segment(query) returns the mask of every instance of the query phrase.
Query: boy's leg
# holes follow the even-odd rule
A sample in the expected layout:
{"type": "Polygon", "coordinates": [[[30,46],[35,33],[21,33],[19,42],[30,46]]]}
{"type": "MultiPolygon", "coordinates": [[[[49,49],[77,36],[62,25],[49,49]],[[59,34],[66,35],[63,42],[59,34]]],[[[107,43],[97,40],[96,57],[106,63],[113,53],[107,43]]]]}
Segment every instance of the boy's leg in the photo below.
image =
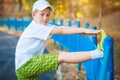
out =
{"type": "Polygon", "coordinates": [[[51,71],[53,72],[42,73],[44,74],[39,75],[39,80],[55,80],[56,71],[51,71]]]}
{"type": "MultiPolygon", "coordinates": [[[[45,73],[39,75],[39,80],[55,80],[56,71],[54,71],[45,73]]],[[[46,47],[44,51],[45,54],[49,54],[49,52],[46,47]]]]}
{"type": "Polygon", "coordinates": [[[34,77],[34,80],[37,76],[38,78],[38,75],[43,73],[57,70],[58,66],[58,63],[64,63],[62,62],[71,63],[76,63],[92,59],[98,58],[102,58],[103,56],[103,52],[101,51],[97,51],[97,53],[94,49],[93,51],[87,52],[60,52],[60,54],[45,54],[41,56],[36,56],[31,58],[29,61],[16,71],[17,76],[19,79],[19,80],[23,79],[21,80],[26,80],[26,78],[29,78],[30,79],[34,77]],[[94,55],[96,54],[99,56],[93,56],[94,53],[94,55]],[[72,54],[73,53],[75,54],[72,54]],[[98,55],[99,54],[101,55],[98,55]]]}
{"type": "Polygon", "coordinates": [[[103,52],[96,49],[97,50],[94,50],[86,52],[87,51],[83,52],[60,52],[58,59],[58,62],[61,63],[65,62],[68,63],[76,63],[85,61],[98,58],[103,58],[103,54],[104,56],[103,52]]]}
{"type": "Polygon", "coordinates": [[[35,56],[33,57],[27,62],[19,68],[16,72],[18,79],[19,80],[38,80],[38,75],[43,73],[48,72],[54,71],[58,69],[58,54],[56,53],[53,53],[49,54],[45,54],[41,56],[35,56]]]}

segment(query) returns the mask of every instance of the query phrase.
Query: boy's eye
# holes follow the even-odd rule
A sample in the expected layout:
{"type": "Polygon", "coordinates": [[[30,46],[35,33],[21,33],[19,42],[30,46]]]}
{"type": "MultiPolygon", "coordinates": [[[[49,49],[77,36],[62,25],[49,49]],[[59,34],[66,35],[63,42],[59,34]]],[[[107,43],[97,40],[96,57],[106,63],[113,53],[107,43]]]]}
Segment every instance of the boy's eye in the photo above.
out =
{"type": "Polygon", "coordinates": [[[40,14],[40,16],[50,16],[50,14],[40,14]]]}
{"type": "Polygon", "coordinates": [[[47,14],[47,16],[50,16],[50,14],[47,14]]]}
{"type": "Polygon", "coordinates": [[[44,16],[44,14],[39,14],[42,16],[44,16]]]}

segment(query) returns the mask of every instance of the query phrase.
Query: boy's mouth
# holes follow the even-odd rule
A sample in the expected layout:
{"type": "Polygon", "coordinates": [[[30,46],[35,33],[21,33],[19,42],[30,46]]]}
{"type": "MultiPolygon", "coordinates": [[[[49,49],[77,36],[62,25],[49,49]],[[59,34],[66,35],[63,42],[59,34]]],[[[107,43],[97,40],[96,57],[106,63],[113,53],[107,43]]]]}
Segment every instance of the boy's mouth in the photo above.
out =
{"type": "Polygon", "coordinates": [[[47,21],[42,21],[42,24],[46,25],[47,23],[47,21]]]}

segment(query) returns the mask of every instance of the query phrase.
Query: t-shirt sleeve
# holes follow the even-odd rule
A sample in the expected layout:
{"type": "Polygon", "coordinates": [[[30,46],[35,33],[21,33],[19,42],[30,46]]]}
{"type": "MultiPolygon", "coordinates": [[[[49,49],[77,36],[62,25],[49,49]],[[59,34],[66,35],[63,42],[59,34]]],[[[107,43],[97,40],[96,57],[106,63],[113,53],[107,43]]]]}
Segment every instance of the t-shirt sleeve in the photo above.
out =
{"type": "Polygon", "coordinates": [[[50,33],[54,27],[52,26],[54,25],[46,25],[38,24],[33,21],[32,21],[30,25],[27,27],[22,36],[22,37],[27,38],[36,38],[44,40],[47,40],[49,38],[50,34],[50,33]]]}
{"type": "Polygon", "coordinates": [[[47,40],[50,34],[50,33],[54,27],[50,26],[42,25],[37,26],[40,28],[36,28],[33,34],[32,33],[32,37],[38,38],[43,40],[47,40]]]}

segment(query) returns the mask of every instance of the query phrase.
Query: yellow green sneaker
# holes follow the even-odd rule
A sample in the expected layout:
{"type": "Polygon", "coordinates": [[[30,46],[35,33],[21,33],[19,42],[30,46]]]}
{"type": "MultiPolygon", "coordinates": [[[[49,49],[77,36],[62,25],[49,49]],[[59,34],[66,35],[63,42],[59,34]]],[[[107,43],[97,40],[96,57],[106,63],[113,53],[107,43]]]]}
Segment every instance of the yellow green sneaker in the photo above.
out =
{"type": "Polygon", "coordinates": [[[103,46],[103,42],[106,36],[107,36],[104,30],[102,30],[100,34],[97,36],[100,36],[100,41],[97,46],[97,49],[101,51],[105,50],[104,49],[103,46]]]}

